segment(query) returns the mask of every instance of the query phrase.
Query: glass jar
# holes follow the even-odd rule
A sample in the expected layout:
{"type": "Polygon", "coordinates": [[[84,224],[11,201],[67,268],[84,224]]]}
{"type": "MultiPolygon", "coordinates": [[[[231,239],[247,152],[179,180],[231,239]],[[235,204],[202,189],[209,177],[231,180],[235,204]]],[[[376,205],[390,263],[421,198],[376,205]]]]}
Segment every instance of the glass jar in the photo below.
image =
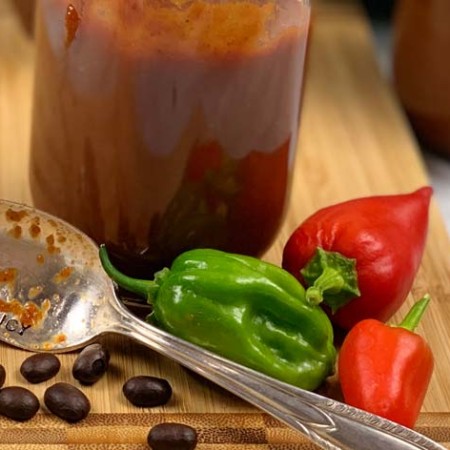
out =
{"type": "Polygon", "coordinates": [[[106,242],[120,268],[134,274],[153,271],[167,264],[182,251],[196,247],[211,247],[253,255],[261,255],[272,242],[282,221],[288,197],[297,142],[304,65],[310,10],[309,2],[300,0],[90,0],[39,0],[37,10],[37,52],[30,173],[33,198],[36,206],[64,219],[83,230],[99,243],[106,242]]]}
{"type": "Polygon", "coordinates": [[[394,21],[394,54],[393,61],[394,83],[400,99],[418,136],[426,146],[450,157],[450,0],[399,0],[396,6],[394,21]]]}

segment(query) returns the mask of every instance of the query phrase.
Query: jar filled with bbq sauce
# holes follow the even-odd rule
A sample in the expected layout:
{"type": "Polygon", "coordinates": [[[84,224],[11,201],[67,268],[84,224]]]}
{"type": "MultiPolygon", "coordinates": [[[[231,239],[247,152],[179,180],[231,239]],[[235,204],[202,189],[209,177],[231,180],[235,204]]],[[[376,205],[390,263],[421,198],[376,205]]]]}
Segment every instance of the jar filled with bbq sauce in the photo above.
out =
{"type": "Polygon", "coordinates": [[[396,5],[394,17],[394,45],[393,68],[395,86],[400,99],[419,138],[428,148],[450,158],[450,0],[399,0],[396,5]]]}
{"type": "Polygon", "coordinates": [[[307,0],[71,0],[40,0],[37,5],[36,37],[37,54],[30,172],[34,205],[73,223],[99,243],[106,243],[118,267],[133,275],[148,275],[168,264],[180,253],[190,248],[209,247],[258,256],[270,246],[280,226],[288,199],[297,140],[310,6],[307,0]]]}

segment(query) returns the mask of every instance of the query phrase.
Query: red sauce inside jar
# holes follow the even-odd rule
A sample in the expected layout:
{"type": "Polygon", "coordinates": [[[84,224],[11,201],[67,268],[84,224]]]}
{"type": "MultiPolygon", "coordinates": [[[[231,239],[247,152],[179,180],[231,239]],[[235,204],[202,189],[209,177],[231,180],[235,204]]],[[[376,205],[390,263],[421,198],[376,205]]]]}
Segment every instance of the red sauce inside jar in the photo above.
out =
{"type": "Polygon", "coordinates": [[[107,242],[116,259],[123,260],[128,272],[138,273],[140,264],[150,272],[168,264],[182,251],[196,247],[213,247],[259,256],[271,244],[281,223],[287,201],[296,146],[309,8],[296,0],[270,1],[259,3],[240,1],[211,2],[200,0],[171,3],[112,0],[73,1],[69,4],[78,12],[76,28],[67,47],[67,0],[49,0],[38,8],[38,48],[34,120],[31,159],[31,183],[35,204],[81,228],[98,242],[107,242]]]}

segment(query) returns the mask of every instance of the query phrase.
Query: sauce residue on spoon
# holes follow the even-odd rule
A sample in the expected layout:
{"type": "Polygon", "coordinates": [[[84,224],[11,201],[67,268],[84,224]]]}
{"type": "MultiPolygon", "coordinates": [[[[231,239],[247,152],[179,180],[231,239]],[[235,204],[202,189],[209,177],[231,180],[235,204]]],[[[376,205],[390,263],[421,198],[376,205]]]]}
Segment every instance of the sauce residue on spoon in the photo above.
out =
{"type": "Polygon", "coordinates": [[[25,217],[29,214],[24,210],[20,210],[16,211],[10,208],[5,212],[5,214],[6,218],[11,221],[15,222],[19,222],[25,217]]]}
{"type": "Polygon", "coordinates": [[[45,350],[51,350],[58,346],[62,344],[65,344],[67,340],[67,336],[63,333],[58,333],[53,337],[52,341],[48,341],[43,343],[40,347],[41,348],[45,350]]]}
{"type": "MultiPolygon", "coordinates": [[[[37,286],[29,289],[28,295],[29,301],[23,303],[16,298],[11,299],[13,300],[0,299],[0,313],[12,314],[14,316],[20,321],[23,327],[38,326],[44,318],[51,305],[49,299],[44,299],[40,306],[31,300],[37,297],[43,291],[43,287],[37,286]]],[[[5,268],[0,271],[0,284],[5,284],[13,287],[18,277],[18,268],[5,268]]]]}
{"type": "Polygon", "coordinates": [[[50,301],[46,298],[39,307],[35,302],[28,301],[24,304],[15,299],[8,301],[0,299],[0,312],[14,314],[24,327],[37,326],[41,323],[50,307],[50,301]]]}
{"type": "Polygon", "coordinates": [[[52,234],[51,234],[46,237],[47,251],[50,254],[57,254],[61,252],[61,250],[59,247],[55,246],[55,236],[52,234]]]}
{"type": "Polygon", "coordinates": [[[58,284],[63,282],[69,278],[72,274],[74,270],[74,268],[69,266],[62,268],[57,274],[55,274],[52,280],[54,283],[58,284]]]}
{"type": "Polygon", "coordinates": [[[0,283],[5,283],[12,284],[16,281],[17,275],[17,269],[15,268],[8,268],[0,270],[0,283]]]}
{"type": "Polygon", "coordinates": [[[9,230],[8,234],[13,237],[17,239],[20,239],[22,236],[22,228],[21,226],[16,224],[9,230]]]}

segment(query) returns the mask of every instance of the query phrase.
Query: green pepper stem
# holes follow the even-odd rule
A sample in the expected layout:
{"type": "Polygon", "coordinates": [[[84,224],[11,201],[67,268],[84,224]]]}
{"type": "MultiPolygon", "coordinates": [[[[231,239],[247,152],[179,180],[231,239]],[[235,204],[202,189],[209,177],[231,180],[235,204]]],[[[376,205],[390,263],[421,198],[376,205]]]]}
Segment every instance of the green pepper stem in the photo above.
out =
{"type": "Polygon", "coordinates": [[[430,301],[430,294],[425,294],[423,298],[416,302],[402,321],[398,326],[398,327],[406,329],[412,332],[416,329],[430,301]]]}
{"type": "Polygon", "coordinates": [[[317,305],[323,301],[331,310],[333,314],[340,308],[344,306],[354,298],[360,296],[360,292],[358,286],[358,275],[356,269],[356,259],[347,257],[337,252],[333,252],[317,247],[316,252],[301,271],[301,275],[309,287],[306,291],[305,297],[309,303],[317,305]]]}
{"type": "Polygon", "coordinates": [[[99,254],[100,260],[105,271],[111,279],[115,281],[119,286],[131,292],[135,293],[144,297],[148,300],[152,298],[159,288],[158,284],[154,281],[150,280],[135,279],[124,274],[114,267],[108,255],[106,247],[103,243],[99,250],[99,254]]]}
{"type": "Polygon", "coordinates": [[[334,269],[330,267],[326,267],[323,271],[321,275],[315,280],[313,285],[309,287],[306,291],[306,300],[310,303],[316,305],[320,304],[323,300],[324,296],[324,293],[330,291],[339,292],[345,284],[345,280],[338,270],[334,269]]]}

